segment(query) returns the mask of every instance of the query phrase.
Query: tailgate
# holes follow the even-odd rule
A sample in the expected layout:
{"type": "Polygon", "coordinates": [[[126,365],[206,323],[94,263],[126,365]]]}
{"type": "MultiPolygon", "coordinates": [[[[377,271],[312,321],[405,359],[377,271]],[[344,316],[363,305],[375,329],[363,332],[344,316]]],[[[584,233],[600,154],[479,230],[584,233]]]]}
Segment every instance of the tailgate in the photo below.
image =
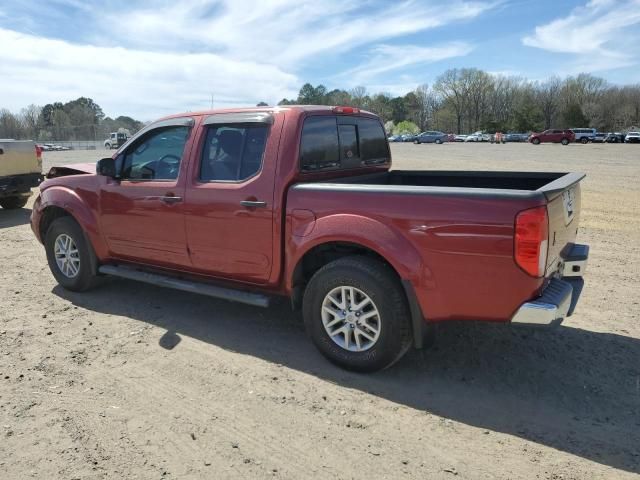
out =
{"type": "Polygon", "coordinates": [[[0,140],[0,177],[12,176],[33,173],[41,173],[41,164],[36,155],[35,144],[31,141],[4,141],[0,140]]]}
{"type": "Polygon", "coordinates": [[[557,272],[561,265],[563,256],[565,256],[574,244],[578,232],[581,204],[580,183],[574,183],[561,190],[561,192],[556,192],[547,205],[548,216],[549,220],[549,243],[547,259],[546,277],[550,276],[557,272]]]}

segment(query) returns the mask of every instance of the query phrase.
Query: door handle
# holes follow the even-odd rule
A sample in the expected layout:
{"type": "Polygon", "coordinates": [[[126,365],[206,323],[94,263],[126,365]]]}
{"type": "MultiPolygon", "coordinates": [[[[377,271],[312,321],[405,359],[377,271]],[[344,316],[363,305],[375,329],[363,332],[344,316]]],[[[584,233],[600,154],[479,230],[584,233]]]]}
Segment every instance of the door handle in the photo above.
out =
{"type": "Polygon", "coordinates": [[[182,201],[182,197],[178,196],[163,196],[159,198],[161,199],[160,200],[168,204],[172,204],[181,202],[182,201]]]}
{"type": "Polygon", "coordinates": [[[263,201],[244,200],[240,202],[240,206],[241,205],[247,208],[262,208],[267,206],[267,202],[263,201]]]}

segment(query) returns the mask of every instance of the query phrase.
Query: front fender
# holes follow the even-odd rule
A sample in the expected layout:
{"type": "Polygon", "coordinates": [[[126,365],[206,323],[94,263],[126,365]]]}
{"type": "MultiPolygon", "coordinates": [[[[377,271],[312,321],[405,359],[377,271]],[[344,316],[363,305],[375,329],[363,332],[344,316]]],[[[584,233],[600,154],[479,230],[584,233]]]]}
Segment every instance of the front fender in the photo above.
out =
{"type": "Polygon", "coordinates": [[[293,274],[295,268],[307,252],[320,245],[335,242],[354,244],[365,247],[375,252],[386,260],[395,270],[401,279],[419,283],[424,273],[425,268],[421,257],[416,249],[406,237],[395,227],[373,218],[351,214],[335,214],[315,219],[313,225],[305,230],[305,236],[293,235],[288,221],[287,264],[286,288],[290,292],[293,286],[293,274]]]}
{"type": "MultiPolygon", "coordinates": [[[[108,256],[108,249],[99,232],[99,226],[97,220],[97,215],[99,204],[96,189],[83,188],[79,186],[72,188],[62,185],[51,185],[44,189],[40,195],[40,203],[38,207],[40,219],[46,212],[47,208],[54,207],[60,208],[64,210],[73,217],[83,230],[91,243],[98,258],[103,259],[108,256]]],[[[42,239],[45,232],[39,232],[42,239]]]]}

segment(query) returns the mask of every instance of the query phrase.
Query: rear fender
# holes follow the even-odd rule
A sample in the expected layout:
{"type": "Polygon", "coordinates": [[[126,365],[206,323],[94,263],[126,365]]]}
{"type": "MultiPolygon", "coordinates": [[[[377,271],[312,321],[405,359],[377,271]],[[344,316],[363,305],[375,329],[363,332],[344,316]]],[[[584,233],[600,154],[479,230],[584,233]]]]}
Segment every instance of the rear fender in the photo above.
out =
{"type": "Polygon", "coordinates": [[[335,242],[349,243],[362,246],[376,253],[386,260],[394,269],[402,280],[419,283],[423,273],[423,262],[415,247],[393,227],[375,219],[351,214],[339,214],[317,218],[310,232],[304,236],[289,235],[290,242],[288,255],[289,265],[287,279],[287,290],[291,291],[292,283],[292,273],[305,254],[315,247],[323,244],[335,242]]]}

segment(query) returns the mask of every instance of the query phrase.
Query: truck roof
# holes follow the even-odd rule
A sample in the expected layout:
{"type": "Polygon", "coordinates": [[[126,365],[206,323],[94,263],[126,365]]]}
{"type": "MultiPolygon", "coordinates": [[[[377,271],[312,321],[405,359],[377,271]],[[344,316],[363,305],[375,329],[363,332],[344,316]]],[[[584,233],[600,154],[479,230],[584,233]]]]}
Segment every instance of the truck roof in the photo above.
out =
{"type": "MultiPolygon", "coordinates": [[[[288,105],[284,106],[249,107],[241,107],[222,109],[213,109],[191,112],[185,112],[169,115],[158,119],[153,122],[188,116],[201,116],[217,114],[252,112],[271,112],[276,113],[280,111],[318,112],[328,112],[333,110],[337,106],[317,105],[288,105]]],[[[366,110],[358,109],[358,114],[363,114],[367,116],[377,117],[377,115],[366,110]]]]}

